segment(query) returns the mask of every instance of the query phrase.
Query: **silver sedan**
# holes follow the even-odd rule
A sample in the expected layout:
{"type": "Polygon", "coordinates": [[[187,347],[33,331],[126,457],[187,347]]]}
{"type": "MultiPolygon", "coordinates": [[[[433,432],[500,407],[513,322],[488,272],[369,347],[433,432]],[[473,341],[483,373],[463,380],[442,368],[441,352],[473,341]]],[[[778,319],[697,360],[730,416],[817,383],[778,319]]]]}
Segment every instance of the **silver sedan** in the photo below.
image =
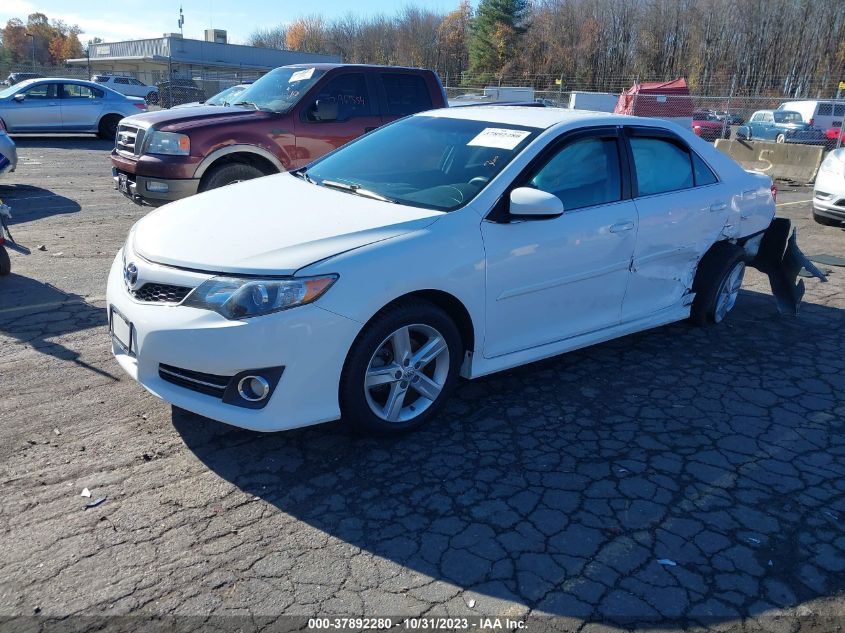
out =
{"type": "Polygon", "coordinates": [[[8,134],[0,122],[0,176],[9,172],[15,171],[17,164],[17,157],[16,146],[14,142],[8,134]]]}
{"type": "Polygon", "coordinates": [[[122,118],[147,110],[146,102],[141,98],[125,96],[91,81],[55,78],[44,78],[25,81],[0,91],[0,119],[9,133],[94,133],[105,139],[114,139],[118,123],[122,118]]]}

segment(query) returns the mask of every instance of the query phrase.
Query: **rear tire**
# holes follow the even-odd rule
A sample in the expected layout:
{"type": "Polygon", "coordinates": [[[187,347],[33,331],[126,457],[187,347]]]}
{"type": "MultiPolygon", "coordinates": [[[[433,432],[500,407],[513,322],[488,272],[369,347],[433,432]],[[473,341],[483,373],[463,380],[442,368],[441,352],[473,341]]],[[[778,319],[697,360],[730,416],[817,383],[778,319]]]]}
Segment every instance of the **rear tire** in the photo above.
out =
{"type": "Polygon", "coordinates": [[[781,144],[785,143],[785,141],[786,139],[784,134],[778,134],[776,138],[776,143],[781,144]]]}
{"type": "Polygon", "coordinates": [[[228,163],[211,168],[203,177],[200,188],[200,192],[214,189],[239,182],[256,178],[266,175],[264,172],[253,166],[242,163],[228,163]]]}
{"type": "Polygon", "coordinates": [[[10,274],[11,268],[11,263],[9,254],[4,246],[0,245],[0,276],[5,276],[10,274]]]}
{"type": "Polygon", "coordinates": [[[738,246],[725,242],[718,242],[706,253],[699,263],[692,289],[696,294],[691,308],[690,321],[699,326],[708,326],[718,324],[724,320],[734,305],[741,285],[745,270],[745,251],[738,246]]]}
{"type": "Polygon", "coordinates": [[[116,136],[118,125],[121,119],[121,117],[117,115],[108,115],[100,121],[98,129],[98,137],[104,140],[110,140],[114,141],[116,136]]]}
{"type": "Polygon", "coordinates": [[[457,382],[463,355],[463,346],[460,334],[454,322],[444,310],[425,301],[409,300],[384,308],[362,330],[349,352],[342,372],[339,389],[339,402],[343,420],[359,431],[370,435],[395,436],[417,429],[436,416],[457,382]]]}

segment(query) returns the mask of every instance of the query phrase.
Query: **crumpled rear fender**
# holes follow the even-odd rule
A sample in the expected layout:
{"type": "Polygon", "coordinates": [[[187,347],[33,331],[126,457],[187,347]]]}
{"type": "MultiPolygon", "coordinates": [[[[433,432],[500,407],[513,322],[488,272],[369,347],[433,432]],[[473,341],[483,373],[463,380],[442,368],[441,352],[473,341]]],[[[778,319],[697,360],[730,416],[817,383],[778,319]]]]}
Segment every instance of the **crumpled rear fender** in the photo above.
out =
{"type": "Polygon", "coordinates": [[[774,218],[768,228],[764,231],[755,256],[747,263],[768,276],[771,288],[777,304],[778,311],[782,314],[797,315],[801,300],[805,292],[804,281],[797,278],[802,267],[823,282],[827,281],[825,274],[820,270],[802,253],[797,244],[796,231],[792,226],[791,221],[785,218],[774,218]]]}

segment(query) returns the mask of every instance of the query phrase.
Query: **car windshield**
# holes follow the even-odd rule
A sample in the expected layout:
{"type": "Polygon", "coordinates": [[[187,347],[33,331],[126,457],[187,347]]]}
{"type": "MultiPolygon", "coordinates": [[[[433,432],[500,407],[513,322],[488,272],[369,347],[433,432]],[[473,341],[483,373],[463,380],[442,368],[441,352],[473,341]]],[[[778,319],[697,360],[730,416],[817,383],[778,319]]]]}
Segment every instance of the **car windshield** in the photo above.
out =
{"type": "Polygon", "coordinates": [[[287,66],[274,69],[259,79],[244,90],[232,104],[259,109],[281,112],[290,109],[319,78],[325,72],[312,67],[293,67],[287,66]]]}
{"type": "Polygon", "coordinates": [[[774,119],[776,123],[802,123],[803,121],[801,114],[797,112],[787,111],[777,111],[773,113],[774,115],[774,119]]]}
{"type": "Polygon", "coordinates": [[[205,101],[205,105],[218,105],[231,104],[237,99],[234,99],[245,90],[247,86],[241,85],[236,85],[224,90],[205,101]]]}
{"type": "Polygon", "coordinates": [[[294,174],[308,179],[315,184],[341,189],[349,192],[408,205],[447,211],[456,209],[468,203],[518,154],[537,136],[539,129],[520,126],[444,117],[412,116],[381,128],[332,153],[294,174]]]}
{"type": "Polygon", "coordinates": [[[34,79],[30,79],[13,85],[6,88],[0,92],[0,98],[5,98],[11,96],[20,92],[30,85],[36,81],[34,79]]]}

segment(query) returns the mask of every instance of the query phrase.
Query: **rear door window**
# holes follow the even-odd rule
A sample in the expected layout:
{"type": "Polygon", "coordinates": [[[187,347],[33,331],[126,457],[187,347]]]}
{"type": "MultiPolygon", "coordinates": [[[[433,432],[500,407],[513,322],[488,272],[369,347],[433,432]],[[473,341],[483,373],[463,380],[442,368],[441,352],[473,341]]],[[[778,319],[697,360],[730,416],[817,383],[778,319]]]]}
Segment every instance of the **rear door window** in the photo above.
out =
{"type": "Polygon", "coordinates": [[[63,84],[63,98],[88,99],[102,98],[105,93],[101,90],[87,86],[78,84],[63,84]]]}
{"type": "Polygon", "coordinates": [[[629,139],[633,155],[638,193],[641,197],[692,188],[695,184],[690,152],[677,143],[665,138],[641,136],[634,136],[629,139]]]}
{"type": "Polygon", "coordinates": [[[427,110],[432,108],[431,97],[424,78],[418,75],[398,73],[381,73],[381,79],[385,90],[387,102],[387,115],[392,116],[403,116],[427,110]]]}

